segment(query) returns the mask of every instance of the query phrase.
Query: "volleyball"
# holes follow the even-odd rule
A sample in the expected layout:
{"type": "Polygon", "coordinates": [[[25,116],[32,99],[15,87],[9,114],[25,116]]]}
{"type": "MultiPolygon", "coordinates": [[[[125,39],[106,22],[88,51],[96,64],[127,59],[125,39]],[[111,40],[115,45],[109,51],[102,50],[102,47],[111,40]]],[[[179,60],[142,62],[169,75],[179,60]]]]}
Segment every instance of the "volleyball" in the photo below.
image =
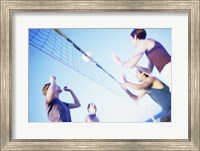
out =
{"type": "Polygon", "coordinates": [[[85,53],[90,57],[87,57],[87,56],[83,54],[82,58],[84,62],[88,62],[86,63],[90,62],[91,59],[90,59],[92,55],[90,54],[92,53],[87,52],[85,53]]]}

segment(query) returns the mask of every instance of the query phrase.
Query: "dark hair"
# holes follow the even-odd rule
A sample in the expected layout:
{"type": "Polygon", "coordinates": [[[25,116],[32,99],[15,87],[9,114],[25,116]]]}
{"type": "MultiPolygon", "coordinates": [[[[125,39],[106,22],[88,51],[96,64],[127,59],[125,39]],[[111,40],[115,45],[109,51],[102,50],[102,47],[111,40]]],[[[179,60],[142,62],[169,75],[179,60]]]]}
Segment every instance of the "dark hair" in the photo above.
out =
{"type": "MultiPolygon", "coordinates": [[[[89,103],[87,107],[88,112],[89,111],[90,105],[90,104],[94,104],[93,103],[89,103]]],[[[97,110],[96,105],[95,106],[95,110],[97,110]]]]}
{"type": "Polygon", "coordinates": [[[130,36],[131,35],[133,39],[135,36],[135,34],[137,38],[140,39],[145,39],[147,35],[146,31],[143,29],[135,29],[131,32],[130,36]]]}
{"type": "Polygon", "coordinates": [[[149,75],[139,70],[137,70],[141,73],[144,73],[145,77],[149,77],[149,75]]]}
{"type": "Polygon", "coordinates": [[[46,83],[48,84],[45,84],[42,90],[43,95],[46,96],[46,93],[50,85],[50,83],[46,83]]]}
{"type": "Polygon", "coordinates": [[[87,110],[89,110],[90,106],[90,102],[87,107],[87,110]]]}

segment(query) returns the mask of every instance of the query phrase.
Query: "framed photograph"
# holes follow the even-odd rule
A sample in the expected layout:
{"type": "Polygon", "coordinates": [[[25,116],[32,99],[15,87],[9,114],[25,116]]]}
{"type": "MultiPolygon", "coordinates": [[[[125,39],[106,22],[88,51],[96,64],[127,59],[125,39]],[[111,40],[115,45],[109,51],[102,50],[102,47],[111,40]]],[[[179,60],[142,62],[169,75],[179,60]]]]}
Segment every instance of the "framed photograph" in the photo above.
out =
{"type": "MultiPolygon", "coordinates": [[[[28,62],[29,75],[28,79],[29,83],[28,90],[29,122],[48,122],[47,113],[44,109],[44,95],[40,92],[43,85],[49,81],[49,76],[52,75],[56,76],[55,82],[61,89],[59,95],[60,100],[65,100],[75,108],[70,108],[70,121],[78,123],[88,121],[94,121],[114,123],[137,123],[149,121],[159,122],[161,115],[161,108],[152,100],[148,96],[148,94],[141,97],[140,101],[136,102],[127,96],[126,91],[128,92],[128,88],[123,90],[121,86],[121,80],[120,75],[123,69],[123,73],[126,74],[126,79],[137,82],[137,77],[133,75],[137,72],[134,67],[131,71],[129,68],[118,66],[111,58],[114,49],[120,57],[126,56],[122,50],[126,50],[128,55],[129,52],[136,51],[131,46],[130,38],[129,36],[133,29],[127,28],[115,28],[113,24],[111,28],[61,28],[57,29],[37,28],[28,28],[29,38],[29,49],[28,53],[29,63],[28,62]],[[70,102],[70,93],[73,91],[77,98],[72,97],[70,102]],[[63,91],[65,84],[71,90],[63,91]],[[112,108],[112,112],[110,112],[110,107],[116,104],[112,108]],[[81,108],[78,104],[76,108],[76,103],[81,104],[81,108]],[[38,113],[34,113],[36,109],[38,113]],[[90,58],[87,58],[87,53],[90,58]],[[120,115],[118,111],[122,112],[120,115]]],[[[153,37],[160,40],[159,41],[165,48],[169,54],[168,56],[170,61],[171,49],[171,29],[167,28],[149,28],[141,30],[148,33],[148,37],[153,37]]],[[[169,121],[171,117],[170,113],[171,109],[171,94],[169,89],[165,98],[167,104],[162,108],[166,108],[169,121]]],[[[139,66],[143,65],[143,69],[147,68],[148,61],[144,55],[137,64],[139,66]]],[[[160,74],[155,72],[156,69],[151,72],[151,77],[145,79],[147,80],[153,76],[156,76],[161,82],[161,78],[160,74]]],[[[50,120],[53,112],[48,103],[47,108],[50,120]]],[[[58,121],[62,119],[62,117],[53,121],[58,121]]],[[[165,93],[164,89],[160,89],[161,91],[165,93]]],[[[137,93],[136,89],[132,94],[137,93]]],[[[81,16],[82,20],[85,16],[81,16]]],[[[142,93],[141,89],[138,93],[142,93]]],[[[169,86],[166,83],[166,88],[169,86]]],[[[133,91],[135,89],[129,89],[133,91]]],[[[107,27],[109,23],[107,22],[107,27]]]]}
{"type": "MultiPolygon", "coordinates": [[[[30,1],[12,1],[1,0],[1,69],[0,73],[1,81],[1,87],[0,91],[1,101],[0,117],[1,126],[0,130],[1,150],[167,150],[199,150],[199,28],[199,0],[193,1],[125,1],[30,1]],[[133,35],[135,29],[139,29],[146,33],[147,40],[150,44],[156,41],[160,42],[170,58],[170,70],[171,84],[165,84],[165,79],[159,73],[161,69],[155,66],[152,72],[143,68],[124,69],[127,65],[122,60],[131,59],[138,48],[133,35]],[[150,95],[145,97],[138,103],[133,100],[134,96],[140,93],[136,90],[129,90],[127,84],[129,80],[135,82],[142,82],[151,75],[158,78],[157,84],[162,87],[170,85],[167,91],[170,96],[170,113],[167,120],[163,118],[163,105],[150,95]],[[48,100],[49,86],[61,94],[58,100],[67,100],[64,104],[71,113],[68,117],[57,116],[55,107],[48,100]],[[66,120],[71,122],[57,122],[66,120]],[[88,121],[96,121],[88,124],[88,121]]],[[[136,63],[143,67],[147,67],[148,61],[146,56],[136,63]]],[[[151,91],[148,86],[147,95],[151,91]]],[[[134,88],[140,84],[134,85],[130,88],[134,88]]],[[[151,87],[155,88],[152,82],[151,87]]]]}

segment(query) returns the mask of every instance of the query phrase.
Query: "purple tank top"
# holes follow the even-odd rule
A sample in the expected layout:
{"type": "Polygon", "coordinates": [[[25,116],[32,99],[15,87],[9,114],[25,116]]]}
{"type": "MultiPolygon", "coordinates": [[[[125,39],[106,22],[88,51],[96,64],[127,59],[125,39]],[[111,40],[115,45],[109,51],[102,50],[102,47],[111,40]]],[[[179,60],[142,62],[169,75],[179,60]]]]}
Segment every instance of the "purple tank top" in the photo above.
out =
{"type": "Polygon", "coordinates": [[[145,53],[149,60],[150,61],[155,65],[159,72],[161,72],[164,67],[167,63],[171,62],[171,57],[166,50],[159,42],[155,41],[155,45],[150,51],[146,50],[145,53]]]}
{"type": "Polygon", "coordinates": [[[48,119],[52,122],[71,122],[71,116],[70,111],[68,107],[68,104],[59,100],[60,99],[56,98],[52,100],[51,103],[47,104],[46,102],[46,106],[48,117],[48,119]]]}

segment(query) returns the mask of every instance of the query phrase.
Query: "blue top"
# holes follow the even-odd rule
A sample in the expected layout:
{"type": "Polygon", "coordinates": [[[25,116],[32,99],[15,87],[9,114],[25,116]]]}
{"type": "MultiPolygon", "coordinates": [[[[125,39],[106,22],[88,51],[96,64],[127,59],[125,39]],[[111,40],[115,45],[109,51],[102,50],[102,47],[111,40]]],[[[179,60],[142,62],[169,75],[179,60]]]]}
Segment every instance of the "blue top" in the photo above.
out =
{"type": "Polygon", "coordinates": [[[86,119],[87,122],[99,122],[99,120],[96,115],[97,114],[89,114],[86,119]]]}
{"type": "Polygon", "coordinates": [[[166,116],[170,116],[170,121],[171,119],[171,94],[169,90],[169,87],[168,86],[164,84],[164,87],[161,89],[157,89],[149,87],[146,89],[149,93],[148,94],[152,99],[162,107],[161,119],[162,121],[162,118],[166,118],[166,116]]]}
{"type": "Polygon", "coordinates": [[[97,119],[96,114],[90,114],[89,117],[91,120],[94,120],[96,117],[97,119]]]}
{"type": "Polygon", "coordinates": [[[46,102],[46,105],[48,113],[48,117],[51,122],[71,122],[71,116],[70,111],[68,107],[69,104],[66,103],[61,101],[57,98],[54,99],[50,102],[52,103],[47,104],[46,102]]]}

